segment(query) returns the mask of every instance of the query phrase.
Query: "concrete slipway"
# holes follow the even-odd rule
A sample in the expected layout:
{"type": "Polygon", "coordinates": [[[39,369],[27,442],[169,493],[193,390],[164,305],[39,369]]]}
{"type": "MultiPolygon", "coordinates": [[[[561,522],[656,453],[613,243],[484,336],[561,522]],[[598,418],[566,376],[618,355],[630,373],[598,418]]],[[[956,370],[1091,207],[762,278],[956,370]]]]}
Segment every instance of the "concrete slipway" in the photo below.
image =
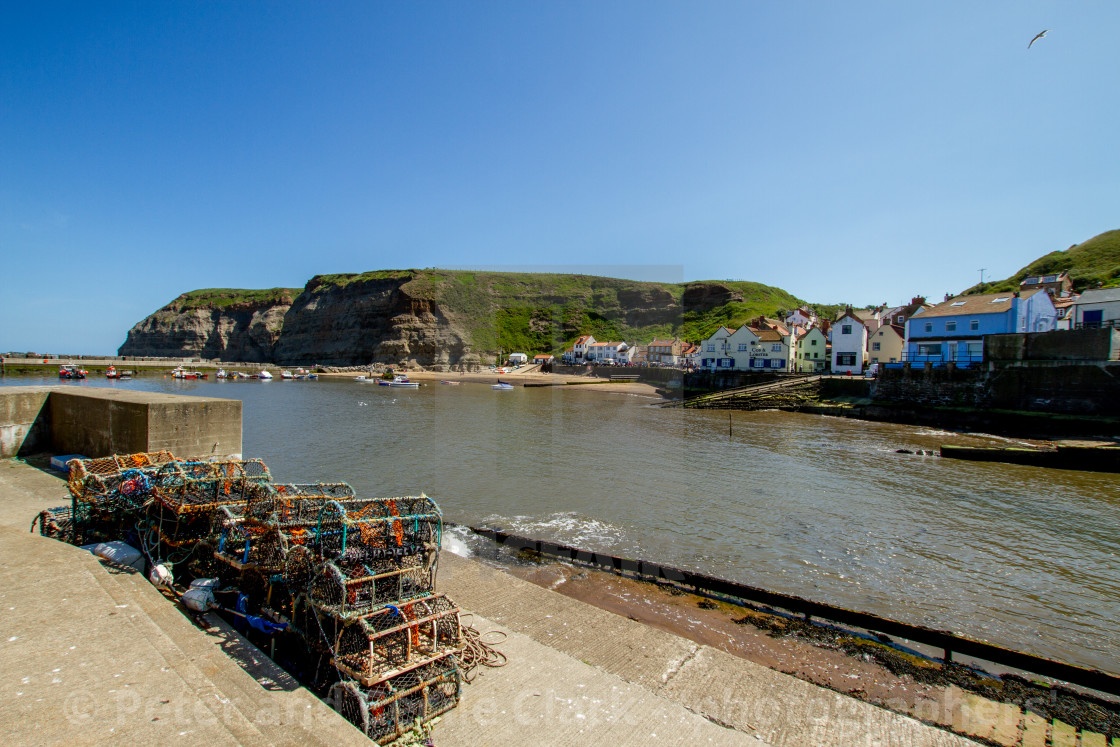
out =
{"type": "MultiPolygon", "coordinates": [[[[0,460],[0,730],[10,744],[176,743],[209,744],[370,744],[362,735],[211,615],[209,629],[197,628],[139,575],[110,572],[85,551],[28,533],[28,525],[39,510],[69,502],[63,480],[16,460],[0,460]]],[[[509,636],[499,647],[510,659],[505,668],[485,670],[463,690],[461,706],[441,718],[433,733],[437,745],[553,745],[744,744],[930,747],[967,745],[975,742],[548,591],[467,559],[443,553],[438,586],[474,615],[472,624],[481,631],[502,630],[509,636]]],[[[992,713],[983,717],[985,728],[1001,728],[992,713]]]]}

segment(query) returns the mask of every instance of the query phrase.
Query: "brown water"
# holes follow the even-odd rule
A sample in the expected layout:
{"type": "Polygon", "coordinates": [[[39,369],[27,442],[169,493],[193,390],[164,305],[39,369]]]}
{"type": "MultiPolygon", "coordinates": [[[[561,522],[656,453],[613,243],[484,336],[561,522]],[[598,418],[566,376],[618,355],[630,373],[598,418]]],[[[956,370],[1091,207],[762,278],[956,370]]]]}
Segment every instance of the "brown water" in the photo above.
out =
{"type": "MultiPolygon", "coordinates": [[[[895,449],[935,450],[942,444],[1005,445],[1005,439],[835,418],[771,412],[733,414],[730,438],[727,412],[658,410],[646,398],[557,388],[493,392],[488,385],[428,386],[412,391],[346,381],[201,382],[139,378],[124,387],[243,399],[245,455],[263,458],[280,481],[349,481],[362,495],[425,492],[437,500],[449,521],[500,527],[510,532],[673,565],[963,634],[1120,674],[1120,479],[1115,475],[952,460],[895,453],[895,449]]],[[[8,377],[3,384],[29,384],[43,381],[8,377]]],[[[107,385],[93,380],[75,386],[107,385]]]]}

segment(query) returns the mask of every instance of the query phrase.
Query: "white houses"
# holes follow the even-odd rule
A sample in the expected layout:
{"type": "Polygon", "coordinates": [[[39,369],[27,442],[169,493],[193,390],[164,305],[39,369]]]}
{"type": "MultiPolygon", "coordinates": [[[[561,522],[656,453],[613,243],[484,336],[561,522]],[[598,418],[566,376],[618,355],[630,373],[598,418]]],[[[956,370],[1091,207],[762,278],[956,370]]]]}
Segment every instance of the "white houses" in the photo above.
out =
{"type": "Polygon", "coordinates": [[[837,374],[847,374],[861,375],[866,361],[867,339],[868,332],[864,322],[848,308],[831,326],[832,336],[832,373],[837,374]]]}
{"type": "Polygon", "coordinates": [[[757,332],[757,343],[750,353],[750,369],[754,370],[765,369],[785,372],[789,371],[790,349],[788,344],[789,336],[775,329],[765,328],[757,332]]]}
{"type": "Polygon", "coordinates": [[[1108,289],[1093,289],[1084,291],[1073,307],[1073,328],[1088,328],[1114,326],[1120,326],[1120,288],[1110,288],[1108,289]]]}
{"type": "Polygon", "coordinates": [[[735,369],[735,359],[731,352],[728,339],[733,333],[724,326],[720,326],[712,335],[701,343],[701,359],[700,363],[701,367],[709,370],[722,369],[735,369]]]}
{"type": "Polygon", "coordinates": [[[587,357],[589,346],[595,343],[595,338],[590,335],[581,335],[574,343],[572,349],[572,360],[575,362],[583,362],[587,357]]]}
{"type": "Polygon", "coordinates": [[[597,363],[612,362],[628,362],[631,354],[629,345],[623,341],[605,341],[603,342],[593,342],[588,345],[586,356],[587,360],[597,363]]]}

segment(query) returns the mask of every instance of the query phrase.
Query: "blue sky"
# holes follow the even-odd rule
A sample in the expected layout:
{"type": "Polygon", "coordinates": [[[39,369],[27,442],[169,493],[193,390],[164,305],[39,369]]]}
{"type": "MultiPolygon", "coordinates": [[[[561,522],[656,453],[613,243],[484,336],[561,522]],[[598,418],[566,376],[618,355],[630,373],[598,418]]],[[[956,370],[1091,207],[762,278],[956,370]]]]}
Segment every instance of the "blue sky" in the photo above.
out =
{"type": "Polygon", "coordinates": [[[1120,226],[1120,58],[1120,2],[762,2],[617,2],[278,2],[262,2],[8,3],[0,27],[0,351],[114,353],[133,324],[188,289],[300,287],[315,274],[429,266],[551,267],[663,280],[746,279],[779,286],[810,302],[899,303],[919,293],[936,299],[986,278],[1003,278],[1039,256],[1120,226]],[[1051,32],[1027,50],[1029,39],[1045,28],[1051,32]]]}

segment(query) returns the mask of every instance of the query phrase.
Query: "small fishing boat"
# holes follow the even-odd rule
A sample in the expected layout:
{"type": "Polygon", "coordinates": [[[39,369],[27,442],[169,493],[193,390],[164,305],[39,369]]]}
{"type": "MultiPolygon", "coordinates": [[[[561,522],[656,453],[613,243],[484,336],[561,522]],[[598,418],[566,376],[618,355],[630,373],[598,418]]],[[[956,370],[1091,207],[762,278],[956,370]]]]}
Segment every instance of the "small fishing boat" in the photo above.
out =
{"type": "Polygon", "coordinates": [[[282,370],[280,375],[282,379],[289,380],[294,378],[292,371],[282,370]]]}
{"type": "Polygon", "coordinates": [[[265,370],[261,370],[256,378],[263,380],[273,380],[273,375],[269,371],[265,370]]]}
{"type": "Polygon", "coordinates": [[[450,385],[458,385],[462,383],[458,381],[448,380],[441,380],[440,382],[441,384],[450,385]]]}
{"type": "Polygon", "coordinates": [[[59,378],[64,379],[86,379],[87,371],[75,365],[66,364],[60,366],[59,373],[59,378]]]}
{"type": "Polygon", "coordinates": [[[227,372],[223,369],[219,369],[216,374],[216,379],[226,379],[228,376],[227,372]]]}
{"type": "Polygon", "coordinates": [[[114,366],[110,365],[106,370],[105,374],[106,378],[111,379],[119,379],[120,375],[117,371],[114,366]]]}
{"type": "Polygon", "coordinates": [[[419,388],[419,382],[411,382],[406,375],[397,375],[389,382],[389,386],[393,387],[408,388],[419,388]]]}
{"type": "Polygon", "coordinates": [[[373,381],[364,375],[359,375],[354,378],[354,381],[358,382],[365,383],[373,381]]]}
{"type": "Polygon", "coordinates": [[[513,385],[508,383],[500,381],[490,387],[494,390],[498,390],[503,391],[515,389],[513,385]]]}
{"type": "Polygon", "coordinates": [[[242,379],[246,379],[251,378],[249,374],[242,372],[238,371],[240,372],[235,372],[236,379],[237,378],[242,379]]]}

